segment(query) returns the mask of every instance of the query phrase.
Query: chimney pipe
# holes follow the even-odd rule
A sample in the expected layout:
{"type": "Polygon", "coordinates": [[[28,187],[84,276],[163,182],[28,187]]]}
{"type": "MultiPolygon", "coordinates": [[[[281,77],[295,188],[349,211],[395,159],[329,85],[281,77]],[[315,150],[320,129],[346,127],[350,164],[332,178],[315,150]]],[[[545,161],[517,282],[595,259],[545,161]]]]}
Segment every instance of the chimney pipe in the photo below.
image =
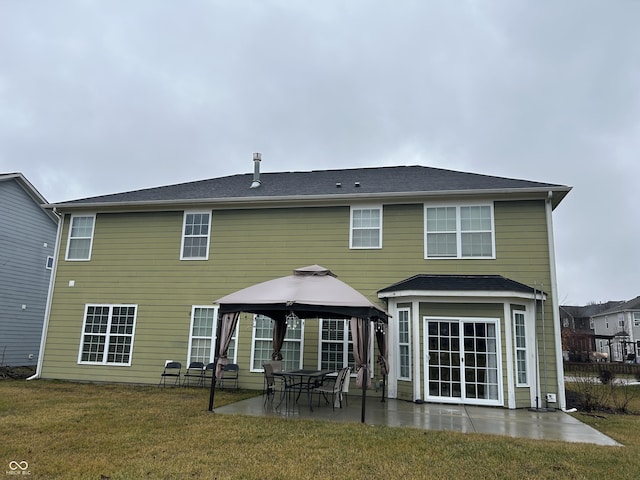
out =
{"type": "Polygon", "coordinates": [[[261,153],[253,153],[254,169],[253,181],[250,187],[251,188],[256,188],[260,187],[261,183],[260,176],[260,171],[261,153]]]}

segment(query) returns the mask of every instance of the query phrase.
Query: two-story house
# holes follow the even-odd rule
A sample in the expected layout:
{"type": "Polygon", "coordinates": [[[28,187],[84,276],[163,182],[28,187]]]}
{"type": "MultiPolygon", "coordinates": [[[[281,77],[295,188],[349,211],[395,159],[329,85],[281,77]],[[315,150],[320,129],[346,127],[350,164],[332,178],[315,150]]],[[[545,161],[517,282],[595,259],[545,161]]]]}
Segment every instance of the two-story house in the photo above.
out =
{"type": "Polygon", "coordinates": [[[0,174],[0,250],[0,366],[36,366],[39,356],[43,325],[53,263],[58,218],[52,210],[42,208],[48,202],[21,173],[0,174]]]}
{"type": "Polygon", "coordinates": [[[610,361],[637,361],[640,350],[640,296],[629,301],[620,303],[592,316],[591,323],[596,335],[596,348],[598,352],[606,353],[610,361]]]}
{"type": "Polygon", "coordinates": [[[593,303],[583,306],[574,306],[564,305],[560,307],[560,316],[563,348],[565,360],[573,362],[589,362],[595,360],[596,344],[597,340],[606,340],[609,338],[601,335],[597,339],[594,327],[593,316],[599,313],[610,309],[625,302],[617,301],[610,301],[603,303],[593,303]]]}
{"type": "MultiPolygon", "coordinates": [[[[565,406],[553,235],[552,212],[571,189],[566,186],[415,166],[261,173],[259,154],[250,173],[83,199],[49,205],[62,214],[52,302],[48,317],[45,349],[38,373],[44,378],[145,383],[156,383],[165,361],[213,361],[218,307],[212,301],[253,284],[290,274],[297,267],[320,264],[391,314],[388,337],[388,396],[399,399],[501,406],[512,408],[537,406],[548,393],[557,395],[559,406],[565,406]]],[[[282,350],[284,367],[313,367],[334,369],[354,363],[348,320],[327,318],[306,318],[297,329],[288,330],[282,350]]],[[[228,354],[240,367],[241,388],[263,389],[262,363],[271,356],[272,323],[269,317],[242,315],[228,354]]],[[[372,376],[378,381],[381,373],[371,360],[372,376]]]]}

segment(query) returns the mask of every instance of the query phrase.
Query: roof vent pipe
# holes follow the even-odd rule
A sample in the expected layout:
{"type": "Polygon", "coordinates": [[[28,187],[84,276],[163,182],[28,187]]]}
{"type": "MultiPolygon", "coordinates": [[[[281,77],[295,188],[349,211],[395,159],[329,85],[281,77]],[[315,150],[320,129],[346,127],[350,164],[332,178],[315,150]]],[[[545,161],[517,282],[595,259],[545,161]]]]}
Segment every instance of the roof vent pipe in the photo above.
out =
{"type": "Polygon", "coordinates": [[[253,181],[250,187],[251,188],[255,188],[260,187],[261,183],[260,178],[260,171],[261,153],[253,153],[254,169],[253,181]]]}

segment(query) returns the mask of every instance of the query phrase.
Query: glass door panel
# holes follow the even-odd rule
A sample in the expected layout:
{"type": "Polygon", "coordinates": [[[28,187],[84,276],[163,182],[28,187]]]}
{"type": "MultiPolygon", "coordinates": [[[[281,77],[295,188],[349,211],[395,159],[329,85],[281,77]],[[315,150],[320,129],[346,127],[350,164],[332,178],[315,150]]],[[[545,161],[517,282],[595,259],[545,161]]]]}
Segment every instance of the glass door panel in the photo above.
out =
{"type": "Polygon", "coordinates": [[[496,320],[474,320],[425,319],[425,344],[427,348],[425,378],[427,389],[426,396],[433,400],[462,402],[484,404],[500,404],[500,370],[498,346],[498,329],[496,320]]]}

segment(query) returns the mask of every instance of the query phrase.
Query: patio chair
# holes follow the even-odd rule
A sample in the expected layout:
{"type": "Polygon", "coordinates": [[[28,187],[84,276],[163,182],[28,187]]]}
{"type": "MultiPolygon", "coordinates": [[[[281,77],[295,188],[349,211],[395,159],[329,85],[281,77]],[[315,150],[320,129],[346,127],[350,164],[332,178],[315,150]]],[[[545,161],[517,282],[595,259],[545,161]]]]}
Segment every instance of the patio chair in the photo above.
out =
{"type": "Polygon", "coordinates": [[[181,368],[182,367],[181,362],[167,361],[164,368],[158,387],[162,386],[166,387],[167,378],[175,378],[173,386],[179,386],[180,382],[181,368]]]}
{"type": "Polygon", "coordinates": [[[191,385],[191,380],[193,377],[196,381],[196,386],[200,387],[204,386],[204,367],[205,367],[203,362],[191,362],[188,366],[183,376],[183,387],[187,387],[191,385]]]}
{"type": "Polygon", "coordinates": [[[348,400],[347,400],[349,389],[351,371],[351,367],[347,367],[347,373],[346,373],[344,381],[342,390],[340,394],[340,399],[346,404],[344,405],[348,405],[348,400]]]}
{"type": "Polygon", "coordinates": [[[272,401],[277,391],[279,391],[282,396],[284,393],[284,382],[282,378],[274,376],[273,365],[268,362],[263,363],[264,375],[264,391],[263,393],[265,396],[264,404],[266,404],[268,400],[272,401]]]}
{"type": "Polygon", "coordinates": [[[231,363],[225,365],[222,370],[222,377],[220,380],[220,388],[225,388],[227,383],[233,385],[234,390],[238,390],[239,386],[238,384],[239,366],[236,364],[231,363]]]}
{"type": "Polygon", "coordinates": [[[215,373],[214,366],[215,368],[215,363],[207,363],[203,370],[203,384],[206,386],[210,386],[212,380],[215,373]]]}
{"type": "Polygon", "coordinates": [[[334,410],[337,402],[342,409],[342,396],[345,380],[350,371],[350,367],[345,367],[338,371],[337,377],[327,377],[326,382],[319,386],[313,389],[314,392],[319,394],[318,405],[320,405],[320,394],[324,397],[327,403],[329,403],[328,395],[331,394],[331,403],[334,410]]]}

